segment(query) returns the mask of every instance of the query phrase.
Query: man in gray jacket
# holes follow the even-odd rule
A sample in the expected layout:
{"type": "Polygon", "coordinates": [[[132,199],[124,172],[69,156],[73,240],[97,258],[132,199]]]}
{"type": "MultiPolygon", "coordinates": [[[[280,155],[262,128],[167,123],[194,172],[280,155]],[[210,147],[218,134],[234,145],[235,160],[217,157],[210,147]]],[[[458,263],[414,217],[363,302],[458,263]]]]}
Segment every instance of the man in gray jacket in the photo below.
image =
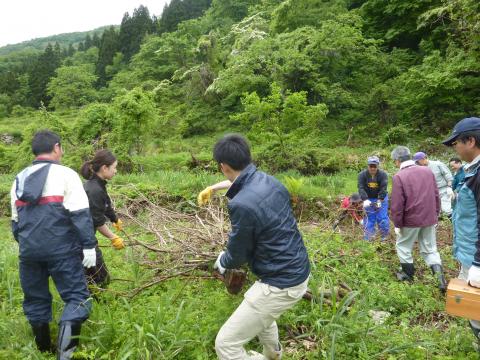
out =
{"type": "Polygon", "coordinates": [[[452,212],[452,206],[451,206],[454,195],[452,187],[453,177],[450,171],[446,165],[440,161],[432,160],[428,159],[427,155],[423,152],[418,152],[414,155],[413,159],[418,165],[427,166],[433,173],[435,177],[436,183],[438,188],[441,201],[441,208],[442,212],[449,218],[451,218],[452,212]]]}
{"type": "Polygon", "coordinates": [[[437,249],[435,228],[440,210],[440,202],[438,190],[433,173],[425,167],[416,165],[411,159],[410,150],[403,146],[398,146],[391,154],[396,166],[400,168],[399,172],[394,175],[391,198],[391,215],[395,228],[395,232],[397,236],[396,245],[397,254],[400,260],[402,271],[396,274],[400,281],[413,280],[415,270],[413,262],[412,251],[415,242],[418,238],[420,252],[425,261],[430,267],[433,274],[438,277],[440,291],[445,292],[447,285],[443,273],[441,258],[437,249]]]}

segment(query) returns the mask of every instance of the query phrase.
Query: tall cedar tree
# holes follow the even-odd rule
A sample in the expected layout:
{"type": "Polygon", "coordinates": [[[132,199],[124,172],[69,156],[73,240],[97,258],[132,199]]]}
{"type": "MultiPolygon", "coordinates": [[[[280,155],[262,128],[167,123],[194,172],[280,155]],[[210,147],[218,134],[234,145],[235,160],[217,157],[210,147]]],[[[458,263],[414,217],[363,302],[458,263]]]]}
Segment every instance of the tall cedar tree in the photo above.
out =
{"type": "Polygon", "coordinates": [[[98,77],[97,86],[101,87],[105,86],[108,80],[110,80],[107,76],[105,70],[106,66],[112,64],[115,54],[119,49],[119,44],[118,35],[113,26],[109,27],[111,28],[105,30],[102,35],[96,67],[96,74],[98,77]]]}
{"type": "Polygon", "coordinates": [[[84,50],[87,50],[93,46],[92,40],[90,35],[88,33],[86,37],[85,36],[84,46],[84,50]]]}
{"type": "Polygon", "coordinates": [[[49,43],[44,52],[37,60],[31,70],[29,75],[30,101],[30,105],[36,108],[40,106],[40,102],[43,102],[47,106],[51,98],[47,94],[47,85],[50,79],[55,76],[55,71],[60,65],[61,59],[60,48],[58,44],[56,44],[55,48],[49,43]]]}
{"type": "Polygon", "coordinates": [[[173,0],[167,5],[165,5],[160,18],[157,24],[157,32],[159,33],[176,31],[178,23],[183,21],[199,17],[203,14],[204,11],[210,7],[212,0],[173,0]]]}
{"type": "Polygon", "coordinates": [[[129,13],[125,13],[121,23],[119,37],[119,46],[125,62],[129,61],[131,57],[139,51],[141,43],[145,35],[152,32],[153,26],[153,21],[150,16],[148,8],[143,5],[133,11],[133,15],[130,17],[129,13]]]}
{"type": "Polygon", "coordinates": [[[100,38],[97,33],[94,33],[93,37],[92,38],[92,45],[95,47],[99,48],[100,46],[101,41],[100,38]]]}
{"type": "Polygon", "coordinates": [[[70,43],[67,51],[67,54],[69,57],[74,55],[75,51],[76,51],[72,43],[70,43]]]}

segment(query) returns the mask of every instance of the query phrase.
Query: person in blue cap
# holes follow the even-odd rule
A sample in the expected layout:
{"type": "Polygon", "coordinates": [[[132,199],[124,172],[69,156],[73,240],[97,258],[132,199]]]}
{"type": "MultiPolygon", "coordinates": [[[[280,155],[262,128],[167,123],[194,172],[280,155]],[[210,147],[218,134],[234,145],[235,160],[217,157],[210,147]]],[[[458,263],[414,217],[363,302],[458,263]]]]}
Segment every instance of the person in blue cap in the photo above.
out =
{"type": "MultiPolygon", "coordinates": [[[[468,163],[464,166],[465,174],[464,182],[459,186],[456,204],[453,213],[453,252],[455,257],[461,265],[461,269],[458,277],[468,282],[471,286],[480,288],[480,118],[476,117],[471,117],[461,120],[456,124],[450,137],[443,142],[444,145],[454,148],[459,157],[468,163]]],[[[470,320],[470,325],[475,336],[478,341],[480,351],[480,321],[470,320]]]]}
{"type": "Polygon", "coordinates": [[[379,169],[380,161],[377,156],[370,156],[367,160],[368,168],[362,171],[358,176],[358,192],[363,200],[363,204],[366,214],[363,225],[364,227],[364,240],[370,240],[375,234],[375,226],[377,223],[380,232],[382,241],[386,239],[389,233],[390,223],[388,213],[388,197],[387,193],[388,181],[388,177],[387,173],[379,169]]]}
{"type": "Polygon", "coordinates": [[[423,166],[427,166],[434,174],[441,201],[441,205],[442,213],[446,215],[449,218],[451,218],[452,210],[452,201],[454,198],[454,193],[452,187],[453,177],[450,171],[446,165],[440,161],[436,160],[430,160],[424,152],[418,152],[414,154],[413,159],[417,164],[423,166]]]}

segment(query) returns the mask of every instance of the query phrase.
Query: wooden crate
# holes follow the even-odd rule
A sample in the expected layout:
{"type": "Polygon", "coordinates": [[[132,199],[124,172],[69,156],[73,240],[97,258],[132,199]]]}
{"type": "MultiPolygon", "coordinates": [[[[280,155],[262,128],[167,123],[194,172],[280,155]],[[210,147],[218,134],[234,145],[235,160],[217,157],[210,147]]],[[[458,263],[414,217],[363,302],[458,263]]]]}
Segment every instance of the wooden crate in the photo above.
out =
{"type": "Polygon", "coordinates": [[[480,288],[477,288],[469,286],[466,281],[458,279],[452,279],[448,286],[446,301],[446,310],[448,314],[462,317],[474,320],[480,320],[480,288]]]}

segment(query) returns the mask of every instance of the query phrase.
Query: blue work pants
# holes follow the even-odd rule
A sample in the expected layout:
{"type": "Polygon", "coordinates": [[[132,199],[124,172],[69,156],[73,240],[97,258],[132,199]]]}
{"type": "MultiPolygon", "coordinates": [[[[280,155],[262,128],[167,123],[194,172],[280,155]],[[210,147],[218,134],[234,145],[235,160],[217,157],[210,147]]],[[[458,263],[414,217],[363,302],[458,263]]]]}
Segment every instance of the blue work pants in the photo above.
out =
{"type": "Polygon", "coordinates": [[[60,322],[65,321],[78,321],[82,322],[87,319],[91,308],[90,295],[87,286],[81,258],[79,255],[63,259],[48,261],[36,261],[20,259],[19,264],[20,282],[24,295],[23,310],[30,323],[49,323],[52,319],[52,296],[49,290],[49,277],[52,277],[54,283],[61,297],[65,304],[60,322]]]}
{"type": "Polygon", "coordinates": [[[385,240],[389,233],[390,224],[389,220],[388,211],[388,197],[387,195],[381,203],[381,207],[377,207],[377,199],[373,198],[369,199],[371,201],[371,205],[365,209],[366,216],[364,218],[364,240],[370,240],[375,234],[375,227],[377,223],[377,225],[381,235],[381,239],[385,240]]]}

